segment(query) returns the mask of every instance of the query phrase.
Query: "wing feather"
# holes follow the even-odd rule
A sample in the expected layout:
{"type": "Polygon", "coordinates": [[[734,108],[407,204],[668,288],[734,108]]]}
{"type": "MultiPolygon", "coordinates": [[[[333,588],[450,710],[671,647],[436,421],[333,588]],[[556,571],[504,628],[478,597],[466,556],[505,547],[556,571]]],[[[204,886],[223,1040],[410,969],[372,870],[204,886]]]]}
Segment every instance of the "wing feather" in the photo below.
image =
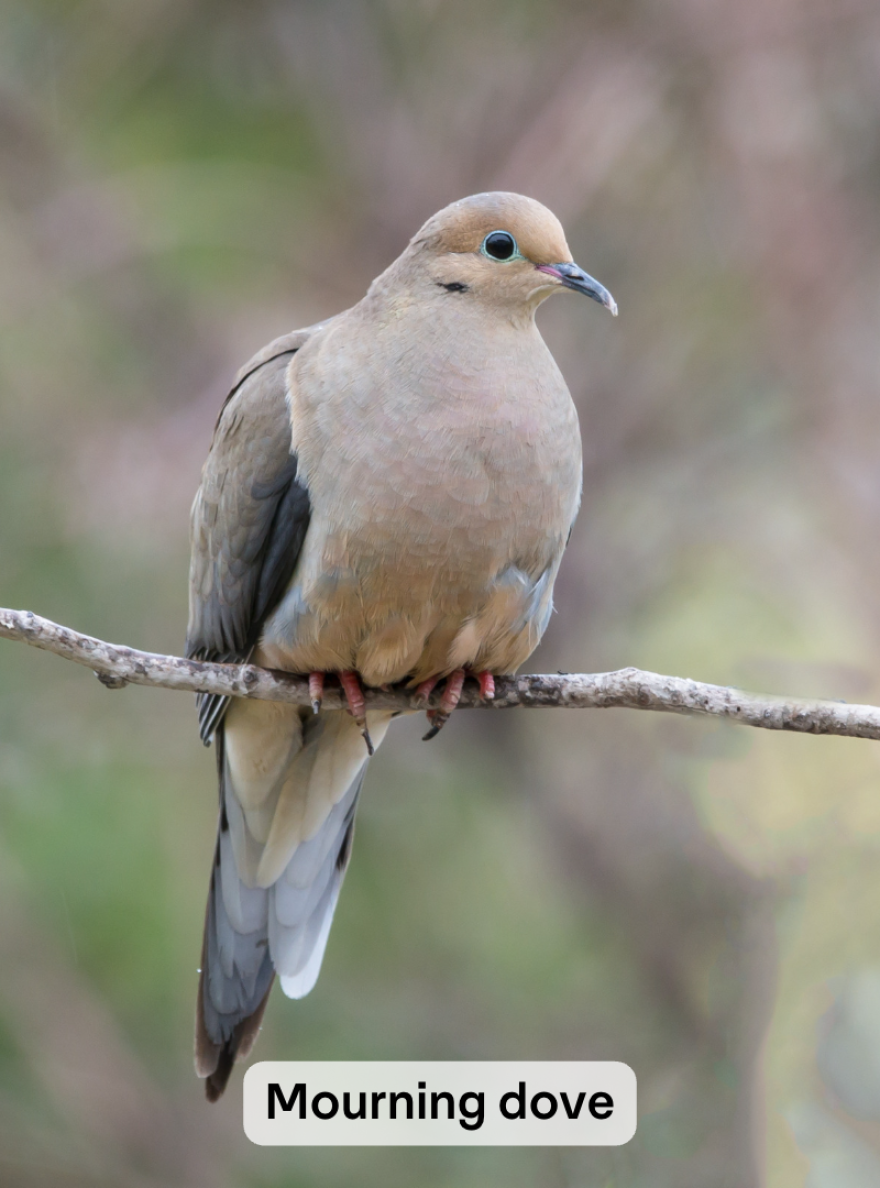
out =
{"type": "MultiPolygon", "coordinates": [[[[282,597],[290,581],[310,520],[309,494],[297,476],[297,459],[291,438],[286,376],[290,359],[301,344],[298,334],[273,344],[284,348],[249,366],[223,406],[193,506],[191,521],[190,615],[185,654],[190,658],[222,662],[244,663],[256,644],[263,622],[282,597]]],[[[207,746],[225,715],[228,699],[207,693],[198,697],[200,735],[207,746]]]]}

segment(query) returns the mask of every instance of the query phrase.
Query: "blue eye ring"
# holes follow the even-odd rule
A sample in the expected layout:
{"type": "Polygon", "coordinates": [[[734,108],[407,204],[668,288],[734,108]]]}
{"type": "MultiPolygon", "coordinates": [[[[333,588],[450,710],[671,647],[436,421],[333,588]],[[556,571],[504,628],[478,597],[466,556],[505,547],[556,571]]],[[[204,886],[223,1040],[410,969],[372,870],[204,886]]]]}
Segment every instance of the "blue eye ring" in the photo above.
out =
{"type": "Polygon", "coordinates": [[[480,248],[482,254],[495,262],[505,263],[515,259],[522,259],[515,239],[509,232],[498,229],[487,234],[480,248]]]}

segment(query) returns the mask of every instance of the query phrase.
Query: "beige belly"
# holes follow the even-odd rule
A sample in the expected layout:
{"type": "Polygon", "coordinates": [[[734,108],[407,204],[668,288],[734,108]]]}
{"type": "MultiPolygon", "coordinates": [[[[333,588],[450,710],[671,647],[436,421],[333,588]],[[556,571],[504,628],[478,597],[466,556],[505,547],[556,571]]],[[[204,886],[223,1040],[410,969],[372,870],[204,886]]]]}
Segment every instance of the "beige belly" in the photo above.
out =
{"type": "Polygon", "coordinates": [[[452,531],[431,549],[425,539],[416,539],[406,548],[388,548],[377,552],[348,547],[348,565],[342,565],[331,541],[321,551],[321,561],[315,565],[308,556],[297,570],[290,591],[265,625],[256,662],[296,672],[356,670],[368,685],[392,684],[409,678],[414,683],[464,667],[501,673],[516,671],[538,644],[549,615],[562,540],[544,538],[541,561],[529,571],[504,557],[516,542],[482,541],[477,548],[452,531]]]}

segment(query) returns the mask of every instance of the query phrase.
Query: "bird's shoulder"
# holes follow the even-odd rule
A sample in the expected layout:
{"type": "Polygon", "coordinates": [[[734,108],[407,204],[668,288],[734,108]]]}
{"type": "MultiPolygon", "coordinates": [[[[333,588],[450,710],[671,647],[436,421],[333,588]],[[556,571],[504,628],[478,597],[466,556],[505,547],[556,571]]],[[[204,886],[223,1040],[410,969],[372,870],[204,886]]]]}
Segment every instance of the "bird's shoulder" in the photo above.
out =
{"type": "Polygon", "coordinates": [[[272,340],[255,353],[239,370],[232,385],[232,392],[236,390],[247,377],[271,360],[282,355],[295,352],[302,348],[311,338],[333,322],[336,318],[330,318],[303,328],[290,331],[272,340]]]}
{"type": "Polygon", "coordinates": [[[261,348],[245,363],[238,370],[220,408],[215,427],[215,438],[212,446],[216,444],[217,432],[221,427],[230,404],[235,403],[251,406],[258,406],[260,397],[270,395],[270,389],[276,387],[279,374],[283,375],[284,369],[290,358],[303,348],[312,337],[319,333],[335,319],[331,318],[304,328],[290,331],[272,340],[261,348]],[[267,365],[283,361],[283,365],[267,369],[267,365]]]}

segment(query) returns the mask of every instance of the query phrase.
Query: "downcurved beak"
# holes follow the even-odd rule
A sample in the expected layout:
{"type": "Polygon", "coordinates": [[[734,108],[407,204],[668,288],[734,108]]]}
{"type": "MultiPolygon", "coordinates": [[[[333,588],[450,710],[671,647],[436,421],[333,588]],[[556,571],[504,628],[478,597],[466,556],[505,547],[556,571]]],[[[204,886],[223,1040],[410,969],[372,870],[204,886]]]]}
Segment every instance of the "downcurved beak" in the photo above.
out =
{"type": "Polygon", "coordinates": [[[563,285],[577,292],[587,295],[608,309],[613,316],[617,316],[617,304],[608,290],[573,262],[562,262],[564,263],[536,265],[537,269],[549,275],[558,277],[563,285]]]}

